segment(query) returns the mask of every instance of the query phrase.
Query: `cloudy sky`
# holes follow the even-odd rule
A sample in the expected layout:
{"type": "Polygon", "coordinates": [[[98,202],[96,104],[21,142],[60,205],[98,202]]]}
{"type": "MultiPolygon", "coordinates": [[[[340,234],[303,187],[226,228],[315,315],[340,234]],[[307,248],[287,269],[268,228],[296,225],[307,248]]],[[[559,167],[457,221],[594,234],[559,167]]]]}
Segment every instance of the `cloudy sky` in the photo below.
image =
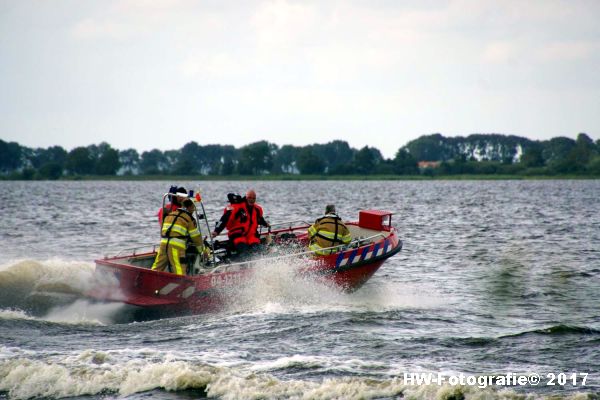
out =
{"type": "Polygon", "coordinates": [[[34,148],[60,145],[68,149],[106,141],[118,149],[176,149],[193,140],[201,144],[232,144],[237,147],[262,139],[279,144],[306,145],[340,139],[357,148],[367,145],[379,148],[386,157],[392,157],[400,146],[422,135],[438,132],[448,137],[476,133],[503,133],[541,139],[563,136],[574,138],[580,131],[600,140],[600,0],[526,1],[333,0],[329,1],[255,0],[223,1],[159,0],[0,0],[0,138],[34,148]]]}

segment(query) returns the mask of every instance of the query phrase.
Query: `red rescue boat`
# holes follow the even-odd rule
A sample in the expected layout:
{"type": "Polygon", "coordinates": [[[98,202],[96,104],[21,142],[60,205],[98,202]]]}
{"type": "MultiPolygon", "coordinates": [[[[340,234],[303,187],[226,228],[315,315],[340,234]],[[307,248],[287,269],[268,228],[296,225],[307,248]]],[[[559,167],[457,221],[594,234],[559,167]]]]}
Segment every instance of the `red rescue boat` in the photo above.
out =
{"type": "Polygon", "coordinates": [[[287,259],[301,260],[301,266],[297,272],[332,284],[346,291],[357,290],[377,271],[384,261],[401,250],[402,242],[391,222],[392,213],[388,211],[372,210],[359,211],[359,221],[346,223],[353,238],[349,245],[336,247],[332,255],[318,256],[308,250],[307,228],[311,225],[303,221],[273,225],[282,227],[260,235],[266,251],[259,256],[239,262],[227,249],[227,241],[213,243],[214,257],[208,263],[197,260],[190,275],[181,276],[167,272],[154,271],[150,269],[156,255],[156,247],[141,252],[133,251],[129,254],[107,257],[96,261],[94,289],[88,292],[87,296],[97,300],[123,303],[161,315],[196,314],[220,309],[227,301],[229,294],[248,280],[258,267],[273,260],[287,259]]]}

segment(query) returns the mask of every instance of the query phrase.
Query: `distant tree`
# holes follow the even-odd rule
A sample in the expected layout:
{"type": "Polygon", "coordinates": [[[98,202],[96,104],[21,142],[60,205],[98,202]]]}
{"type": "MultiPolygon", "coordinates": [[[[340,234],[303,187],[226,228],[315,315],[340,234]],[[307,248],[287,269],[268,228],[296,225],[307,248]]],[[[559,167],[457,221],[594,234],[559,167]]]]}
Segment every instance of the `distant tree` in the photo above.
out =
{"type": "Polygon", "coordinates": [[[50,163],[57,164],[64,168],[67,158],[68,154],[66,150],[60,146],[53,146],[46,149],[39,148],[34,150],[34,156],[31,161],[33,167],[39,169],[44,165],[50,163]]]}
{"type": "Polygon", "coordinates": [[[564,151],[561,158],[556,158],[550,165],[551,171],[557,173],[575,173],[586,172],[590,160],[597,154],[594,142],[584,133],[580,133],[574,143],[569,142],[569,150],[565,157],[564,151]]]}
{"type": "Polygon", "coordinates": [[[340,170],[341,167],[350,165],[353,161],[356,151],[355,149],[352,149],[346,141],[337,140],[322,144],[316,144],[310,145],[312,152],[324,162],[324,171],[330,174],[340,170]]]}
{"type": "Polygon", "coordinates": [[[170,171],[174,174],[187,176],[194,175],[198,174],[196,166],[191,160],[186,158],[182,158],[177,161],[174,167],[175,168],[170,171]]]}
{"type": "Polygon", "coordinates": [[[27,167],[23,169],[20,175],[20,179],[25,180],[30,180],[34,179],[36,173],[35,169],[34,169],[30,167],[27,167]]]}
{"type": "Polygon", "coordinates": [[[121,167],[118,172],[118,174],[125,175],[136,175],[139,171],[140,161],[140,157],[136,149],[131,148],[129,149],[119,151],[119,160],[121,167]]]}
{"type": "Polygon", "coordinates": [[[234,174],[234,173],[236,169],[236,164],[234,160],[234,158],[225,156],[227,157],[224,157],[222,168],[220,172],[221,175],[228,176],[234,174]]]}
{"type": "Polygon", "coordinates": [[[39,178],[44,179],[55,180],[60,178],[63,173],[63,167],[61,164],[54,162],[45,162],[38,170],[39,178]]]}
{"type": "Polygon", "coordinates": [[[380,163],[383,159],[380,152],[376,149],[371,147],[366,146],[362,148],[355,154],[353,163],[355,168],[355,172],[361,174],[370,174],[374,172],[376,165],[380,163]]]}
{"type": "Polygon", "coordinates": [[[534,145],[526,148],[519,162],[524,166],[529,168],[534,167],[540,167],[544,166],[543,150],[540,145],[534,145]]]}
{"type": "Polygon", "coordinates": [[[101,155],[105,148],[110,147],[106,142],[103,142],[98,145],[94,144],[89,145],[86,147],[88,151],[89,155],[94,161],[95,163],[99,157],[101,155]]]}
{"type": "Polygon", "coordinates": [[[587,169],[589,173],[593,175],[600,176],[600,155],[595,155],[589,162],[587,166],[587,169]]]}
{"type": "Polygon", "coordinates": [[[66,150],[59,146],[53,146],[46,149],[40,148],[32,149],[28,149],[23,153],[29,164],[36,173],[33,175],[37,179],[57,179],[62,176],[64,171],[68,154],[66,150]]]}
{"type": "Polygon", "coordinates": [[[476,162],[467,161],[466,154],[455,155],[454,159],[447,162],[443,162],[440,167],[440,174],[454,175],[459,174],[466,174],[472,172],[472,166],[476,164],[476,162]]]}
{"type": "Polygon", "coordinates": [[[220,173],[222,162],[222,145],[205,145],[200,147],[201,153],[199,159],[199,169],[201,174],[206,175],[216,175],[220,173]]]}
{"type": "Polygon", "coordinates": [[[200,165],[199,164],[200,173],[206,175],[215,175],[224,174],[226,159],[231,165],[229,168],[234,165],[232,163],[236,156],[236,148],[230,145],[205,145],[200,147],[200,151],[201,153],[198,158],[200,165]]]}
{"type": "Polygon", "coordinates": [[[376,165],[374,173],[378,174],[387,175],[392,175],[396,173],[395,170],[395,164],[393,159],[384,159],[383,161],[376,165]]]}
{"type": "Polygon", "coordinates": [[[200,169],[201,163],[202,151],[200,147],[197,142],[193,141],[184,145],[181,149],[174,167],[174,173],[180,175],[191,175],[200,174],[200,169]]]}
{"type": "Polygon", "coordinates": [[[272,169],[274,156],[277,151],[277,145],[264,141],[258,141],[244,146],[240,149],[238,169],[239,173],[243,175],[262,175],[267,173],[272,169]]]}
{"type": "Polygon", "coordinates": [[[520,148],[529,147],[533,142],[527,138],[510,135],[509,136],[498,134],[473,134],[466,137],[459,136],[447,138],[439,134],[422,136],[410,142],[405,146],[417,161],[447,161],[452,160],[459,155],[466,155],[466,160],[477,161],[483,160],[494,161],[500,161],[506,164],[512,163],[516,158],[520,148]]]}
{"type": "Polygon", "coordinates": [[[75,174],[86,175],[91,174],[94,170],[95,165],[95,161],[90,151],[87,147],[76,147],[68,153],[66,164],[67,169],[71,174],[75,174]]]}
{"type": "Polygon", "coordinates": [[[114,149],[107,143],[104,142],[99,146],[97,159],[95,163],[95,173],[98,175],[115,175],[121,166],[119,158],[119,151],[114,149]]]}
{"type": "Polygon", "coordinates": [[[144,152],[142,153],[140,163],[140,167],[143,174],[150,175],[155,175],[163,173],[168,171],[168,166],[169,164],[167,158],[164,153],[157,149],[152,149],[154,150],[144,152]]]}
{"type": "Polygon", "coordinates": [[[557,137],[551,139],[547,141],[542,142],[543,148],[543,156],[547,163],[550,163],[562,161],[566,159],[571,151],[575,147],[576,143],[573,139],[563,137],[557,137]]]}
{"type": "Polygon", "coordinates": [[[239,150],[231,145],[227,145],[223,147],[222,165],[220,173],[222,175],[230,175],[234,173],[238,162],[239,154],[239,150]]]}
{"type": "Polygon", "coordinates": [[[13,171],[21,166],[21,158],[22,148],[18,143],[14,142],[6,142],[0,139],[0,172],[6,173],[13,171]]]}
{"type": "Polygon", "coordinates": [[[571,151],[570,157],[579,164],[584,165],[588,163],[592,157],[598,154],[597,148],[593,141],[588,135],[584,133],[580,133],[577,138],[575,147],[571,151]]]}
{"type": "Polygon", "coordinates": [[[163,152],[165,158],[164,165],[161,166],[163,172],[173,172],[175,169],[178,159],[179,161],[180,154],[180,150],[167,150],[163,152]]]}
{"type": "Polygon", "coordinates": [[[336,166],[328,171],[329,176],[330,175],[351,175],[356,173],[354,163],[350,162],[348,162],[348,163],[336,166]]]}
{"type": "Polygon", "coordinates": [[[286,173],[289,174],[297,173],[299,169],[297,165],[297,161],[301,148],[291,145],[283,145],[277,152],[273,160],[273,169],[272,171],[276,174],[286,173]]]}
{"type": "Polygon", "coordinates": [[[417,161],[408,150],[407,148],[403,147],[398,150],[393,161],[394,173],[401,175],[413,175],[418,174],[419,170],[418,169],[417,161]]]}
{"type": "Polygon", "coordinates": [[[467,158],[473,161],[499,161],[505,164],[512,163],[517,153],[518,147],[528,147],[532,141],[525,138],[511,135],[491,134],[472,134],[464,138],[460,137],[446,139],[456,149],[455,153],[465,154],[467,158]]]}
{"type": "Polygon", "coordinates": [[[411,141],[405,146],[412,156],[418,161],[439,161],[448,159],[447,150],[447,146],[445,146],[445,139],[440,133],[424,136],[422,136],[415,140],[411,141]]]}
{"type": "Polygon", "coordinates": [[[324,170],[325,166],[324,162],[314,151],[312,146],[305,146],[300,149],[297,160],[297,165],[299,170],[301,174],[322,174],[324,170]]]}
{"type": "Polygon", "coordinates": [[[469,166],[471,169],[471,173],[478,174],[491,175],[499,173],[502,169],[503,163],[496,161],[491,161],[487,160],[485,161],[473,162],[469,162],[469,166]]]}

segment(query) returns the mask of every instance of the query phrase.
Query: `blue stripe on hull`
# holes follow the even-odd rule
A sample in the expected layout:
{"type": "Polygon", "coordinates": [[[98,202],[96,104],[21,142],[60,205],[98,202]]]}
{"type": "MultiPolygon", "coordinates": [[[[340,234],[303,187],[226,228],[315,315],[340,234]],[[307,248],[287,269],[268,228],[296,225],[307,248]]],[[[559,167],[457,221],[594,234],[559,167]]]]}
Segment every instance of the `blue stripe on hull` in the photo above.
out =
{"type": "Polygon", "coordinates": [[[379,250],[381,243],[376,243],[373,250],[373,256],[376,256],[377,255],[377,251],[379,250]]]}
{"type": "Polygon", "coordinates": [[[369,245],[368,247],[367,247],[363,250],[359,260],[357,261],[359,262],[364,260],[366,256],[366,254],[367,254],[370,247],[369,245]]]}
{"type": "Polygon", "coordinates": [[[348,261],[347,265],[348,265],[352,264],[354,259],[356,255],[358,250],[353,250],[348,259],[348,261]]]}
{"type": "Polygon", "coordinates": [[[340,252],[337,257],[335,267],[337,268],[339,267],[341,262],[344,258],[344,256],[345,252],[340,252]]]}

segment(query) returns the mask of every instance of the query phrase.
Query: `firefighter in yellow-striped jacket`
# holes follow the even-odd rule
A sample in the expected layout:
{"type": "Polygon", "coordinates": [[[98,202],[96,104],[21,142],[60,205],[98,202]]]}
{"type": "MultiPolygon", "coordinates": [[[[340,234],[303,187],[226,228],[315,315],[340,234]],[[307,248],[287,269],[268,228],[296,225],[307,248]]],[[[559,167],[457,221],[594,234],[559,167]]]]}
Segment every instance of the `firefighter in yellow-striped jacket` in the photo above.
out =
{"type": "Polygon", "coordinates": [[[161,240],[160,247],[155,260],[152,266],[152,270],[163,271],[170,266],[170,272],[180,275],[187,274],[186,248],[190,240],[196,247],[200,255],[204,254],[208,251],[203,244],[202,238],[195,221],[193,214],[195,207],[194,203],[190,198],[186,198],[182,203],[183,207],[169,213],[163,222],[161,232],[161,240]]]}
{"type": "Polygon", "coordinates": [[[313,251],[318,255],[329,255],[337,252],[339,248],[328,249],[331,247],[342,245],[349,244],[351,240],[351,236],[347,227],[342,221],[340,217],[336,214],[334,205],[327,205],[325,211],[325,215],[317,219],[313,225],[308,230],[308,236],[310,240],[309,249],[313,251]]]}

